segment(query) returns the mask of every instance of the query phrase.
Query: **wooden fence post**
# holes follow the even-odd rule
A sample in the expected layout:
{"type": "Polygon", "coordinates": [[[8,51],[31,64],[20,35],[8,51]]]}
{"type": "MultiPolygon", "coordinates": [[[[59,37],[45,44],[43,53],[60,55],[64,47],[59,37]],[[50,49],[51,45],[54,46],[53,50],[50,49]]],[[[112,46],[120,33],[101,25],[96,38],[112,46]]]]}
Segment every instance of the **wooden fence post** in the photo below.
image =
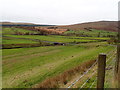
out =
{"type": "Polygon", "coordinates": [[[97,82],[97,89],[104,89],[104,84],[105,78],[105,74],[106,60],[106,54],[99,54],[98,61],[98,69],[97,82]]]}

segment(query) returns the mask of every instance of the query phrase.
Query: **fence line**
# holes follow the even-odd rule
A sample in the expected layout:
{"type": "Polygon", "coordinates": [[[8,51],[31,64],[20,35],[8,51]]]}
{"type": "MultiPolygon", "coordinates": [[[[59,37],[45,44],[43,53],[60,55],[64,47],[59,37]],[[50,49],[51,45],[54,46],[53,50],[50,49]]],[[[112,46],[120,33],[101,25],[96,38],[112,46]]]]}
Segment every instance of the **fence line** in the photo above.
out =
{"type": "MultiPolygon", "coordinates": [[[[87,79],[85,83],[81,86],[82,89],[84,85],[88,82],[90,78],[88,79],[87,79]]],[[[91,88],[95,82],[97,78],[95,79],[94,80],[90,87],[91,88]]],[[[106,61],[108,62],[115,54],[113,51],[114,54],[106,61]]],[[[110,65],[113,60],[109,63],[110,65]]],[[[110,53],[109,52],[109,54],[110,54],[110,53]]],[[[114,59],[115,59],[115,58],[114,57],[114,59]]],[[[91,76],[91,78],[92,78],[92,77],[91,76]]],[[[80,89],[79,88],[79,90],[80,90],[80,89]]]]}
{"type": "MultiPolygon", "coordinates": [[[[93,82],[89,88],[93,88],[92,87],[97,79],[97,77],[96,77],[93,82]]],[[[110,61],[108,65],[106,66],[109,66],[105,68],[108,68],[115,59],[114,57],[114,59],[110,61]]],[[[112,58],[115,54],[111,56],[112,58]]],[[[111,59],[110,57],[109,60],[111,59]]]]}
{"type": "MultiPolygon", "coordinates": [[[[75,85],[82,77],[84,77],[97,63],[98,62],[98,59],[96,60],[96,62],[91,65],[91,67],[85,72],[76,80],[70,86],[68,86],[68,88],[71,88],[72,86],[75,85]]],[[[107,55],[110,55],[111,53],[114,53],[106,62],[107,63],[117,53],[114,53],[114,50],[108,53],[107,53],[107,55]]],[[[116,52],[116,51],[115,51],[116,52]]],[[[86,83],[87,83],[87,82],[86,83]]]]}

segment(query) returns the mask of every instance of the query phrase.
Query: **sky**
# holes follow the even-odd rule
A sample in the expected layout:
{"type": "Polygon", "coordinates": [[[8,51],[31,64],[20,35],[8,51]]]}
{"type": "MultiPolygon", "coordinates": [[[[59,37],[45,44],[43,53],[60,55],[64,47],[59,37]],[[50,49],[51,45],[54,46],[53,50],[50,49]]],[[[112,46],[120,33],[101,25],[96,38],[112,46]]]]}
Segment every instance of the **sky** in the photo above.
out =
{"type": "Polygon", "coordinates": [[[16,22],[21,22],[32,23],[41,24],[58,25],[66,25],[79,23],[88,22],[108,20],[111,21],[117,21],[118,19],[118,3],[120,0],[1,0],[0,3],[0,10],[2,14],[1,15],[0,21],[4,21],[9,22],[7,21],[16,22]]]}

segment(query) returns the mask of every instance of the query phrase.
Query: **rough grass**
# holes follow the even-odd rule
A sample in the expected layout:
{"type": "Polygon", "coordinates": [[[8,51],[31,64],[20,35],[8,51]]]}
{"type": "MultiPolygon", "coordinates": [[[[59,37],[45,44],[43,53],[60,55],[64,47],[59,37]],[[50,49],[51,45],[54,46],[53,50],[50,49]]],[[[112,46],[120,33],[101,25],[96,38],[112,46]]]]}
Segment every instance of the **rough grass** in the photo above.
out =
{"type": "Polygon", "coordinates": [[[8,88],[13,87],[21,87],[26,88],[31,87],[38,83],[42,82],[46,79],[56,76],[66,71],[78,66],[81,63],[91,60],[95,59],[98,54],[98,53],[102,53],[107,52],[113,49],[113,47],[111,46],[98,46],[92,47],[92,45],[89,45],[85,44],[87,45],[71,46],[59,46],[39,47],[33,48],[9,49],[3,50],[3,87],[7,87],[8,88]]]}

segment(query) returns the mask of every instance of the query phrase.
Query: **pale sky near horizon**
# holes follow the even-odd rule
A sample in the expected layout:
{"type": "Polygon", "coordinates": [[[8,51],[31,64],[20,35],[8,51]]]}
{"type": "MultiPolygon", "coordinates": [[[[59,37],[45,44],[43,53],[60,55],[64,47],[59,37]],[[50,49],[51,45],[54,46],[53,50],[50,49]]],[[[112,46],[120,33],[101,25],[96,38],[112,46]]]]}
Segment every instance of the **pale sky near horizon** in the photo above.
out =
{"type": "Polygon", "coordinates": [[[120,0],[1,0],[0,3],[0,10],[2,13],[2,18],[0,18],[0,21],[5,21],[20,22],[33,23],[42,24],[46,24],[63,25],[74,24],[79,23],[97,21],[106,20],[113,21],[117,21],[118,19],[118,3],[120,0]]]}

